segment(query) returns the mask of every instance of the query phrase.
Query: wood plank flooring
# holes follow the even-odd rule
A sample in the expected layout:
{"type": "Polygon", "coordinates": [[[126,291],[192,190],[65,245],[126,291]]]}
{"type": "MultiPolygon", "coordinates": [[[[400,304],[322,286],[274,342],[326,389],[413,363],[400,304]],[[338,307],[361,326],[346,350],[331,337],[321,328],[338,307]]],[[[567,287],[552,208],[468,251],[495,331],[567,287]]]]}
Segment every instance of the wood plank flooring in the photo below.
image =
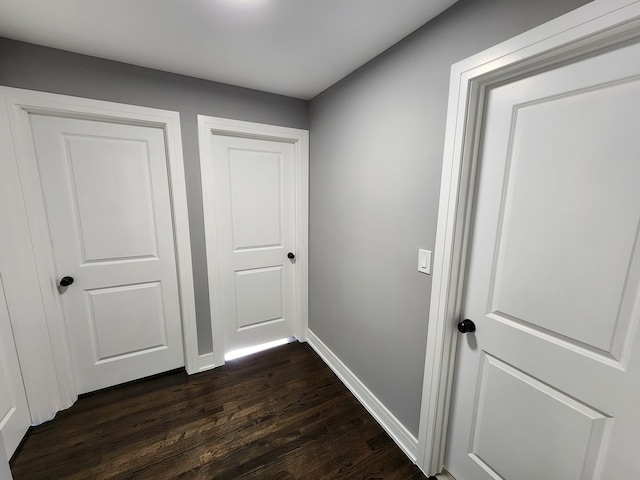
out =
{"type": "Polygon", "coordinates": [[[127,384],[84,396],[70,409],[59,413],[53,421],[31,429],[10,463],[15,480],[63,479],[70,480],[143,479],[263,479],[286,480],[290,479],[411,480],[426,479],[307,344],[292,343],[272,350],[229,362],[224,366],[211,371],[191,376],[179,371],[127,384]]]}

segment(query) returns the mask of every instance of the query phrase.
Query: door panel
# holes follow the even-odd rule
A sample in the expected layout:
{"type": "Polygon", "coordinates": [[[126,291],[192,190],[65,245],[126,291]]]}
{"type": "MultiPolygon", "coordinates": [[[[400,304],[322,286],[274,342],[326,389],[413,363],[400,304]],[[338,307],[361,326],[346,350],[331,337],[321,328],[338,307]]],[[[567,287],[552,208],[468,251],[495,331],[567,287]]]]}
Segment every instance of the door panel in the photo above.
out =
{"type": "Polygon", "coordinates": [[[281,156],[280,152],[268,152],[234,149],[228,149],[229,171],[229,186],[231,198],[231,219],[233,227],[233,243],[234,251],[250,249],[273,247],[282,247],[282,215],[281,156]]]}
{"type": "Polygon", "coordinates": [[[184,365],[170,194],[164,133],[163,129],[31,114],[30,118],[58,276],[71,276],[76,280],[71,286],[59,287],[74,360],[79,394],[179,367],[184,365]]]}
{"type": "Polygon", "coordinates": [[[286,254],[295,252],[295,227],[294,148],[292,143],[236,137],[213,134],[211,140],[213,156],[214,188],[218,244],[217,250],[222,297],[220,301],[224,325],[225,353],[242,348],[250,347],[295,335],[295,261],[288,259],[286,254]]]}
{"type": "Polygon", "coordinates": [[[621,355],[612,351],[616,333],[624,338],[623,328],[617,328],[620,323],[628,325],[629,318],[619,318],[621,296],[635,247],[639,219],[634,216],[640,176],[640,164],[635,153],[640,147],[640,139],[632,131],[639,124],[640,114],[625,107],[629,98],[640,95],[640,80],[627,83],[604,85],[595,90],[542,100],[533,104],[519,105],[513,119],[513,132],[505,206],[502,214],[494,298],[491,309],[555,335],[568,338],[577,345],[594,348],[606,355],[621,355]],[[600,262],[601,254],[609,250],[617,253],[600,262]],[[584,135],[598,135],[599,141],[585,141],[584,135]],[[614,162],[611,152],[620,152],[614,162]]]}
{"type": "Polygon", "coordinates": [[[483,352],[478,382],[479,392],[473,416],[471,449],[473,461],[497,478],[516,479],[522,478],[522,471],[535,471],[539,478],[581,478],[582,470],[591,471],[602,443],[607,417],[517,369],[483,352]],[[518,449],[527,454],[521,456],[504,455],[513,448],[511,444],[516,438],[518,442],[518,449]],[[535,435],[523,435],[524,432],[535,432],[535,435]],[[547,439],[543,442],[539,441],[542,435],[547,439]]]}
{"type": "Polygon", "coordinates": [[[487,93],[462,314],[476,323],[478,330],[459,339],[446,466],[458,480],[494,479],[531,480],[541,478],[584,479],[615,478],[634,478],[640,475],[640,463],[631,444],[637,443],[640,361],[637,324],[640,311],[640,260],[637,249],[640,220],[640,174],[638,126],[640,122],[640,45],[630,44],[498,86],[487,93]]]}
{"type": "Polygon", "coordinates": [[[262,268],[240,271],[235,273],[237,324],[239,330],[244,328],[271,321],[278,321],[284,318],[283,303],[284,279],[282,266],[262,268]]]}
{"type": "Polygon", "coordinates": [[[4,439],[4,448],[7,458],[11,457],[29,427],[31,420],[19,362],[16,349],[4,290],[3,280],[0,276],[0,434],[0,439],[4,439]]]}
{"type": "Polygon", "coordinates": [[[164,347],[167,343],[163,310],[163,299],[160,282],[151,282],[146,284],[98,289],[87,292],[90,303],[90,309],[97,363],[114,360],[130,354],[164,347]]]}
{"type": "Polygon", "coordinates": [[[141,140],[110,138],[101,138],[64,134],[73,199],[78,220],[80,245],[83,263],[134,259],[142,257],[157,257],[156,237],[148,153],[146,141],[141,140]]]}

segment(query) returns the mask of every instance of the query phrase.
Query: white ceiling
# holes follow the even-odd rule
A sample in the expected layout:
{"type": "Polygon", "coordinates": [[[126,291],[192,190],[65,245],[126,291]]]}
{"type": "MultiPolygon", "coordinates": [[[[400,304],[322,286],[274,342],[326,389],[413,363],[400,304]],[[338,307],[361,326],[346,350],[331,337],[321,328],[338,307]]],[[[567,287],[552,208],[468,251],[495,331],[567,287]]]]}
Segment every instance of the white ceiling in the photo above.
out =
{"type": "Polygon", "coordinates": [[[309,100],[389,47],[453,4],[457,0],[0,0],[0,36],[137,65],[309,100]]]}

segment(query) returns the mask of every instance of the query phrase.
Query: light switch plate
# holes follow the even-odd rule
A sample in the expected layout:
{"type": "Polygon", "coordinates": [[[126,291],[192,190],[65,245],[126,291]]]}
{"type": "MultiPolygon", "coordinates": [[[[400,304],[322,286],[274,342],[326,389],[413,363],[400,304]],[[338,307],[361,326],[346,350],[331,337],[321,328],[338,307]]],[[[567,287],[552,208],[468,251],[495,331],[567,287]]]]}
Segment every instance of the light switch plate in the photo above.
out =
{"type": "Polygon", "coordinates": [[[431,274],[432,252],[428,250],[420,249],[418,251],[418,271],[427,274],[431,274]]]}

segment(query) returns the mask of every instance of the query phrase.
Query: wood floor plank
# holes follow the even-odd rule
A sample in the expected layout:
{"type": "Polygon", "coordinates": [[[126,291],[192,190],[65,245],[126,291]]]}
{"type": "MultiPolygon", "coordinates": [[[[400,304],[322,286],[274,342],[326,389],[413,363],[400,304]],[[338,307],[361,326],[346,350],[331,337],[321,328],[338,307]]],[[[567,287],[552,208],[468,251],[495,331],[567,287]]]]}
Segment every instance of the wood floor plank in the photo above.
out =
{"type": "Polygon", "coordinates": [[[225,366],[193,376],[177,371],[83,396],[69,410],[59,413],[53,421],[31,429],[10,463],[15,480],[161,480],[165,479],[222,480],[248,479],[307,480],[341,479],[356,480],[426,480],[425,476],[419,471],[307,344],[292,343],[266,352],[229,362],[225,366]]]}

